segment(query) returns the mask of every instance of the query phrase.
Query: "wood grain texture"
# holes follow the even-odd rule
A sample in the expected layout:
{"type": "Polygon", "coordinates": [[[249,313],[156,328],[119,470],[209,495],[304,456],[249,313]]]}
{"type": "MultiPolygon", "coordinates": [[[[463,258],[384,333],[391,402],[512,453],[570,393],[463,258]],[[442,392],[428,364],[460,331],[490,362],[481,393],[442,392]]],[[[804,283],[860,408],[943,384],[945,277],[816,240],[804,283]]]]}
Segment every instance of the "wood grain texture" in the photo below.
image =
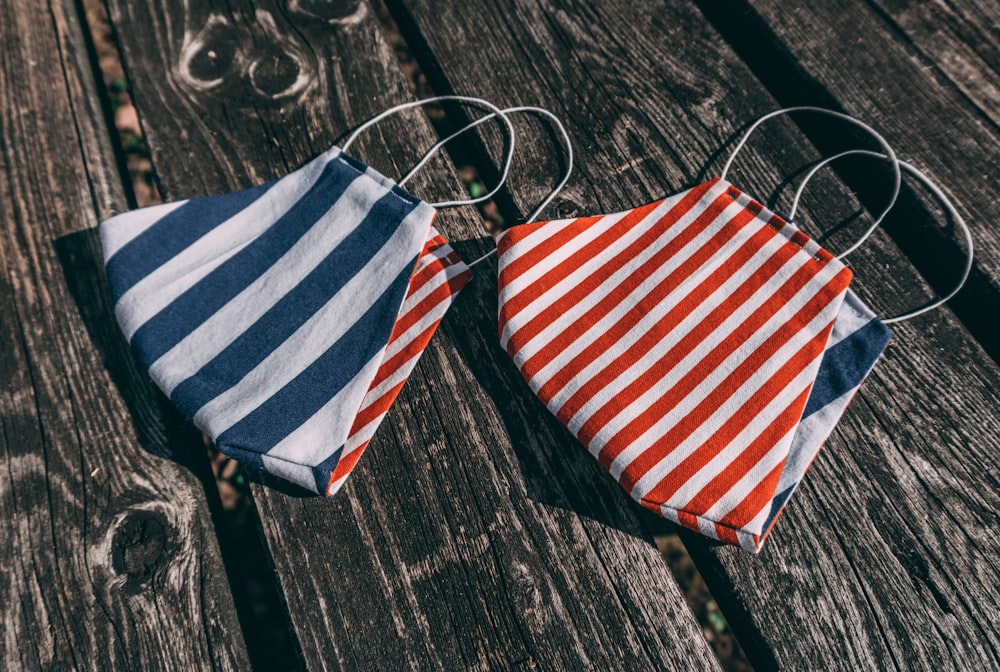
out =
{"type": "MultiPolygon", "coordinates": [[[[276,484],[253,485],[255,501],[306,663],[310,669],[717,669],[718,665],[649,534],[646,519],[589,460],[581,460],[576,445],[528,392],[496,343],[496,288],[487,268],[463,291],[345,489],[332,499],[302,497],[276,484]]],[[[338,2],[213,4],[109,0],[110,14],[120,37],[135,100],[167,199],[196,196],[259,183],[287,172],[323,150],[346,129],[410,95],[367,4],[338,2]]],[[[435,139],[425,119],[418,112],[387,121],[351,150],[390,176],[402,174],[435,139]]],[[[485,250],[479,215],[466,210],[442,213],[437,223],[468,259],[485,250]]],[[[409,187],[428,198],[445,197],[459,188],[452,172],[439,163],[409,187]]]]}
{"type": "MultiPolygon", "coordinates": [[[[997,627],[999,574],[995,565],[1000,433],[1000,371],[950,313],[946,309],[897,327],[895,340],[854,401],[759,557],[728,547],[715,547],[693,534],[685,538],[757,669],[994,669],[1000,662],[997,627]]],[[[592,214],[634,206],[719,170],[722,162],[715,153],[744,124],[778,105],[698,12],[685,3],[666,1],[623,7],[615,1],[520,2],[480,5],[475,13],[440,0],[394,0],[390,3],[436,87],[492,97],[503,103],[542,104],[565,119],[578,149],[578,170],[556,211],[592,214]]],[[[881,233],[851,258],[857,291],[884,314],[927,300],[929,290],[891,242],[881,233]]],[[[790,123],[770,127],[738,161],[737,185],[778,185],[807,159],[808,144],[790,123]]],[[[802,220],[830,227],[857,209],[844,185],[828,176],[810,189],[802,220]]],[[[527,139],[521,151],[520,175],[547,165],[548,147],[537,148],[527,139]]],[[[528,205],[539,195],[522,181],[514,187],[528,205]]],[[[832,237],[831,249],[842,248],[854,231],[832,237]]],[[[787,204],[788,191],[778,191],[777,207],[787,204]]]]}
{"type": "Polygon", "coordinates": [[[870,4],[884,14],[889,24],[905,36],[911,46],[938,70],[973,103],[996,124],[1000,123],[1000,4],[989,0],[965,0],[946,2],[942,0],[871,0],[870,4]]]}
{"type": "Polygon", "coordinates": [[[249,663],[201,483],[181,462],[194,463],[187,451],[198,448],[197,438],[177,425],[136,365],[114,323],[94,228],[100,218],[124,207],[124,197],[75,3],[56,0],[46,3],[14,1],[0,5],[0,177],[0,505],[0,603],[5,627],[0,644],[0,668],[7,670],[128,669],[245,669],[249,663]]]}
{"type": "MultiPolygon", "coordinates": [[[[983,98],[970,98],[954,80],[957,74],[943,61],[971,51],[977,54],[981,96],[989,97],[990,82],[996,77],[995,45],[988,29],[966,30],[962,38],[952,38],[952,46],[962,40],[965,50],[950,49],[941,41],[937,51],[926,51],[905,38],[906,31],[887,13],[862,0],[831,0],[795,7],[773,0],[726,1],[715,6],[740,28],[745,11],[756,11],[768,26],[768,34],[755,36],[760,42],[776,42],[808,80],[838,101],[847,112],[861,117],[881,131],[899,155],[924,170],[954,198],[958,209],[969,223],[976,246],[976,266],[991,297],[1000,296],[1000,201],[994,195],[1000,176],[1000,128],[995,112],[983,98]]],[[[933,272],[948,249],[962,244],[918,227],[910,237],[921,231],[927,237],[929,250],[925,264],[933,272]]],[[[993,14],[993,24],[997,10],[974,12],[975,2],[955,4],[969,8],[968,22],[975,22],[993,14]]],[[[949,263],[957,277],[961,262],[949,263]]],[[[896,239],[908,238],[905,227],[896,239]]],[[[961,9],[942,13],[961,14],[961,9]]],[[[949,30],[942,20],[941,30],[949,30]]]]}

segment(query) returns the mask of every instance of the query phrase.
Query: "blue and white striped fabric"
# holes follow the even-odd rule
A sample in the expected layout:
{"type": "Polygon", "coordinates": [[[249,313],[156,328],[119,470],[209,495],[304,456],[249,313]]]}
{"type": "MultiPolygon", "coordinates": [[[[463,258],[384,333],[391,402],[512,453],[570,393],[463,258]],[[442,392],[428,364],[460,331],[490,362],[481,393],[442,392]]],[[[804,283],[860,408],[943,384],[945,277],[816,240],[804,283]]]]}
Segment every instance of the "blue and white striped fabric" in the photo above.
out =
{"type": "Polygon", "coordinates": [[[289,176],[248,190],[151,207],[116,216],[100,225],[101,239],[117,320],[156,383],[194,424],[208,434],[224,452],[315,491],[324,492],[357,413],[381,363],[417,261],[429,236],[436,209],[334,147],[289,176]]]}
{"type": "Polygon", "coordinates": [[[764,529],[766,535],[839,420],[860,386],[871,371],[891,338],[889,330],[852,290],[848,290],[836,319],[815,380],[783,468],[764,529]]]}

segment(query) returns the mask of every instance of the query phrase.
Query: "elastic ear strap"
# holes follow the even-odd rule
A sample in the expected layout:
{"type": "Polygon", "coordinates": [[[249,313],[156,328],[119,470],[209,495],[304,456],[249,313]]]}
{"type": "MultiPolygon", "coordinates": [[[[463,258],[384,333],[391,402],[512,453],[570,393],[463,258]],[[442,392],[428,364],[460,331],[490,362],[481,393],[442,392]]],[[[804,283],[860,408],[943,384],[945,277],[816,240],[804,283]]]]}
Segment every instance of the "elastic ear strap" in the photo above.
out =
{"type": "Polygon", "coordinates": [[[538,216],[561,191],[568,181],[572,173],[574,165],[574,152],[571,140],[567,130],[561,119],[547,109],[533,106],[521,106],[504,109],[504,113],[526,112],[546,116],[555,124],[561,134],[567,150],[565,171],[561,179],[531,213],[527,217],[527,222],[535,221],[538,216]]]}
{"type": "MultiPolygon", "coordinates": [[[[573,165],[573,148],[567,131],[561,120],[550,111],[543,108],[532,106],[517,106],[503,109],[489,114],[473,121],[449,136],[440,141],[428,150],[420,160],[398,183],[402,185],[424,166],[431,156],[447,143],[456,137],[498,116],[503,117],[511,128],[507,115],[520,112],[527,112],[543,115],[552,120],[559,130],[567,147],[567,167],[562,179],[528,217],[531,222],[545,208],[564,186],[572,173],[573,165]]],[[[507,152],[501,178],[496,188],[485,196],[480,198],[484,199],[495,194],[503,185],[507,179],[512,159],[513,149],[515,143],[513,131],[512,136],[509,152],[507,152]]]]}
{"type": "MultiPolygon", "coordinates": [[[[906,320],[938,308],[954,296],[963,287],[971,272],[974,256],[974,246],[970,229],[952,202],[939,186],[929,178],[926,174],[907,162],[901,161],[887,155],[867,150],[851,150],[826,159],[814,166],[800,185],[795,194],[795,205],[797,205],[800,195],[806,184],[816,172],[827,164],[844,156],[851,155],[858,155],[893,161],[923,184],[935,197],[958,228],[962,231],[966,244],[966,262],[960,279],[955,287],[945,295],[920,308],[881,320],[884,323],[889,324],[906,320]]],[[[854,249],[870,235],[870,230],[860,241],[850,248],[848,252],[854,249]]]]}
{"type": "Polygon", "coordinates": [[[512,163],[513,155],[516,143],[516,134],[512,124],[503,112],[507,112],[491,106],[494,111],[487,115],[471,122],[464,127],[438,142],[425,152],[421,159],[397,182],[402,186],[411,178],[443,147],[450,141],[472,129],[494,118],[500,119],[507,128],[509,136],[500,178],[494,188],[487,193],[476,198],[432,203],[432,207],[439,208],[472,204],[487,201],[502,189],[507,180],[512,163]]]}
{"type": "MultiPolygon", "coordinates": [[[[779,109],[762,116],[749,127],[737,144],[724,166],[720,177],[724,179],[737,155],[744,147],[752,133],[762,124],[772,118],[796,112],[810,112],[830,116],[844,121],[862,129],[875,138],[882,147],[886,155],[892,163],[893,177],[893,188],[891,197],[888,204],[882,214],[872,223],[859,240],[850,248],[839,255],[842,257],[852,252],[866,240],[879,225],[898,197],[901,185],[900,164],[894,151],[882,135],[869,125],[851,116],[823,108],[808,106],[799,106],[779,109]]],[[[790,218],[794,219],[794,206],[790,218]]],[[[817,171],[815,167],[809,177],[817,171]]],[[[799,199],[796,195],[796,204],[799,199]]]]}
{"type": "MultiPolygon", "coordinates": [[[[556,125],[560,132],[567,149],[566,168],[562,178],[539,204],[527,217],[528,222],[534,221],[538,216],[558,194],[569,180],[574,166],[574,153],[572,143],[568,132],[560,118],[547,109],[533,106],[519,106],[504,109],[500,112],[504,114],[526,112],[546,116],[556,125]]],[[[496,253],[496,247],[489,252],[469,263],[469,267],[474,266],[496,253]]],[[[493,113],[474,122],[469,127],[483,122],[497,113],[493,113]]]]}
{"type": "Polygon", "coordinates": [[[386,110],[358,126],[342,145],[341,149],[346,152],[361,132],[384,119],[405,110],[441,101],[452,101],[481,106],[492,111],[491,115],[482,119],[439,142],[426,153],[418,163],[399,183],[401,185],[429,160],[433,153],[453,138],[486,119],[496,117],[506,126],[510,139],[505,158],[503,174],[497,186],[490,192],[477,198],[431,203],[432,207],[439,208],[473,204],[488,200],[500,190],[507,177],[512,160],[515,141],[515,132],[511,123],[497,106],[481,98],[453,95],[446,95],[400,104],[386,110]]]}
{"type": "MultiPolygon", "coordinates": [[[[825,158],[813,166],[799,185],[795,192],[792,205],[789,214],[789,219],[794,221],[801,197],[807,185],[819,170],[828,164],[848,155],[864,155],[882,158],[893,162],[895,171],[899,172],[900,161],[894,156],[889,156],[866,150],[848,150],[833,156],[825,158]]],[[[838,259],[842,259],[857,249],[868,239],[881,223],[895,204],[899,193],[898,184],[891,198],[881,213],[855,243],[835,257],[838,259]]]]}

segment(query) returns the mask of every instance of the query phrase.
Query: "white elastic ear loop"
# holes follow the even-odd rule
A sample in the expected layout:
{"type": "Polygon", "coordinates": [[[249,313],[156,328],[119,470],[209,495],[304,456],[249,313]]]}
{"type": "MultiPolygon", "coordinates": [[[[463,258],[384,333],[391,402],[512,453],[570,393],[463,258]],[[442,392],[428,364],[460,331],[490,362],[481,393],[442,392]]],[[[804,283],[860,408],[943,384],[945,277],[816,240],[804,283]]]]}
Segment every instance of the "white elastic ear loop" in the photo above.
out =
{"type": "MultiPolygon", "coordinates": [[[[800,196],[806,185],[816,172],[827,164],[847,155],[859,155],[894,161],[924,185],[935,197],[963,234],[967,247],[966,260],[962,275],[956,286],[946,295],[920,308],[888,318],[882,319],[883,323],[890,324],[906,320],[938,308],[954,296],[963,287],[971,272],[974,255],[974,247],[970,229],[951,201],[938,185],[931,180],[927,175],[912,165],[881,153],[865,150],[851,150],[823,160],[811,169],[797,189],[792,211],[797,207],[800,196]]],[[[870,229],[862,238],[846,252],[842,253],[839,258],[854,250],[872,233],[870,229]]]]}
{"type": "Polygon", "coordinates": [[[419,161],[397,182],[401,187],[410,179],[446,144],[457,137],[489,120],[499,117],[507,127],[510,138],[506,149],[500,177],[495,187],[485,195],[469,200],[442,202],[431,204],[435,207],[440,208],[456,205],[463,205],[485,201],[497,194],[507,181],[512,162],[516,141],[516,134],[512,124],[505,114],[509,110],[501,110],[491,105],[490,107],[495,110],[489,114],[473,121],[440,141],[426,151],[419,161]]]}
{"type": "MultiPolygon", "coordinates": [[[[488,118],[498,117],[507,129],[510,139],[505,158],[504,167],[499,183],[493,190],[477,198],[430,203],[431,207],[440,208],[474,204],[488,200],[502,188],[512,161],[515,138],[515,132],[511,123],[497,106],[481,98],[453,95],[444,95],[400,104],[386,110],[358,126],[340,147],[345,153],[361,132],[384,119],[405,110],[441,101],[452,101],[481,106],[493,112],[488,118]]],[[[424,155],[415,168],[411,170],[399,183],[401,185],[412,176],[414,172],[429,160],[431,154],[449,140],[467,129],[462,129],[457,133],[438,143],[424,155]]]]}
{"type": "Polygon", "coordinates": [[[572,143],[567,130],[561,119],[547,109],[533,106],[520,106],[503,109],[502,113],[514,113],[523,112],[542,115],[549,118],[555,125],[559,131],[566,146],[566,169],[560,181],[551,189],[547,195],[526,218],[528,222],[535,221],[538,216],[562,190],[571,176],[574,165],[574,153],[572,143]]]}
{"type": "MultiPolygon", "coordinates": [[[[753,123],[744,134],[732,152],[723,168],[720,178],[724,179],[737,155],[745,145],[750,135],[764,122],[774,117],[795,112],[812,112],[829,116],[845,121],[864,130],[877,140],[884,150],[886,155],[892,163],[893,177],[893,188],[891,197],[888,204],[879,217],[875,219],[859,240],[850,248],[841,254],[838,259],[853,251],[865,241],[880,224],[897,199],[901,186],[900,164],[894,151],[882,135],[869,125],[851,116],[823,108],[808,106],[799,106],[780,109],[766,114],[753,123]]],[[[849,151],[836,156],[819,164],[820,167],[831,160],[852,152],[849,151]]],[[[795,205],[788,219],[794,219],[795,205]]],[[[815,173],[818,167],[814,167],[809,176],[815,173]]],[[[797,193],[795,203],[797,206],[798,198],[797,193]]]]}
{"type": "MultiPolygon", "coordinates": [[[[567,149],[566,164],[566,169],[561,179],[531,213],[526,217],[529,222],[534,221],[537,217],[560,192],[568,181],[572,173],[574,161],[573,147],[569,134],[560,118],[550,111],[543,108],[532,106],[517,106],[499,111],[504,114],[526,112],[546,116],[555,124],[562,136],[567,149]]],[[[497,250],[493,249],[468,264],[470,268],[495,254],[497,250]]],[[[478,120],[459,132],[463,132],[473,126],[484,122],[497,113],[492,113],[478,120]]]]}
{"type": "MultiPolygon", "coordinates": [[[[434,153],[449,141],[499,115],[506,117],[509,113],[529,112],[543,115],[551,119],[562,135],[567,147],[567,167],[562,179],[549,193],[546,197],[527,218],[530,222],[538,215],[564,187],[571,174],[573,166],[573,150],[568,134],[562,121],[550,111],[543,108],[532,106],[519,106],[502,109],[475,120],[430,148],[420,160],[398,183],[402,185],[424,166],[434,153]]],[[[506,180],[510,165],[513,147],[515,143],[512,135],[511,151],[507,153],[506,160],[500,185],[506,180]]]]}
{"type": "MultiPolygon", "coordinates": [[[[791,208],[789,212],[789,220],[794,221],[801,197],[808,183],[818,171],[828,164],[848,155],[864,155],[884,158],[893,162],[896,172],[900,170],[900,162],[895,156],[891,157],[867,150],[848,150],[833,156],[823,159],[812,167],[801,182],[795,192],[791,208]]],[[[869,227],[854,244],[836,256],[837,260],[842,259],[856,250],[870,237],[895,205],[899,192],[899,186],[897,186],[890,200],[886,205],[879,216],[869,227]]]]}

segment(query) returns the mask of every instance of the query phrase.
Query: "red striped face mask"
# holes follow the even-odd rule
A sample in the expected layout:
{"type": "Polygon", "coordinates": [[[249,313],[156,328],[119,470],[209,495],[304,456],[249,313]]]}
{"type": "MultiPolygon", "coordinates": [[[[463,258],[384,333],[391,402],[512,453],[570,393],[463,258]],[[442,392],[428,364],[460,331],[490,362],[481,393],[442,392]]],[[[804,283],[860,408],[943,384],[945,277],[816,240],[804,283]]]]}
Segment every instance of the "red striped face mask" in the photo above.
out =
{"type": "MultiPolygon", "coordinates": [[[[890,338],[887,328],[849,289],[851,270],[808,236],[724,179],[720,177],[665,199],[612,215],[530,223],[498,234],[499,338],[534,393],[640,504],[694,531],[757,552],[778,514],[890,338]]],[[[877,133],[885,153],[861,152],[891,161],[898,193],[902,165],[877,133]]],[[[903,319],[937,306],[949,297],[896,319],[903,319]]],[[[852,118],[821,110],[868,129],[852,118]]]]}

